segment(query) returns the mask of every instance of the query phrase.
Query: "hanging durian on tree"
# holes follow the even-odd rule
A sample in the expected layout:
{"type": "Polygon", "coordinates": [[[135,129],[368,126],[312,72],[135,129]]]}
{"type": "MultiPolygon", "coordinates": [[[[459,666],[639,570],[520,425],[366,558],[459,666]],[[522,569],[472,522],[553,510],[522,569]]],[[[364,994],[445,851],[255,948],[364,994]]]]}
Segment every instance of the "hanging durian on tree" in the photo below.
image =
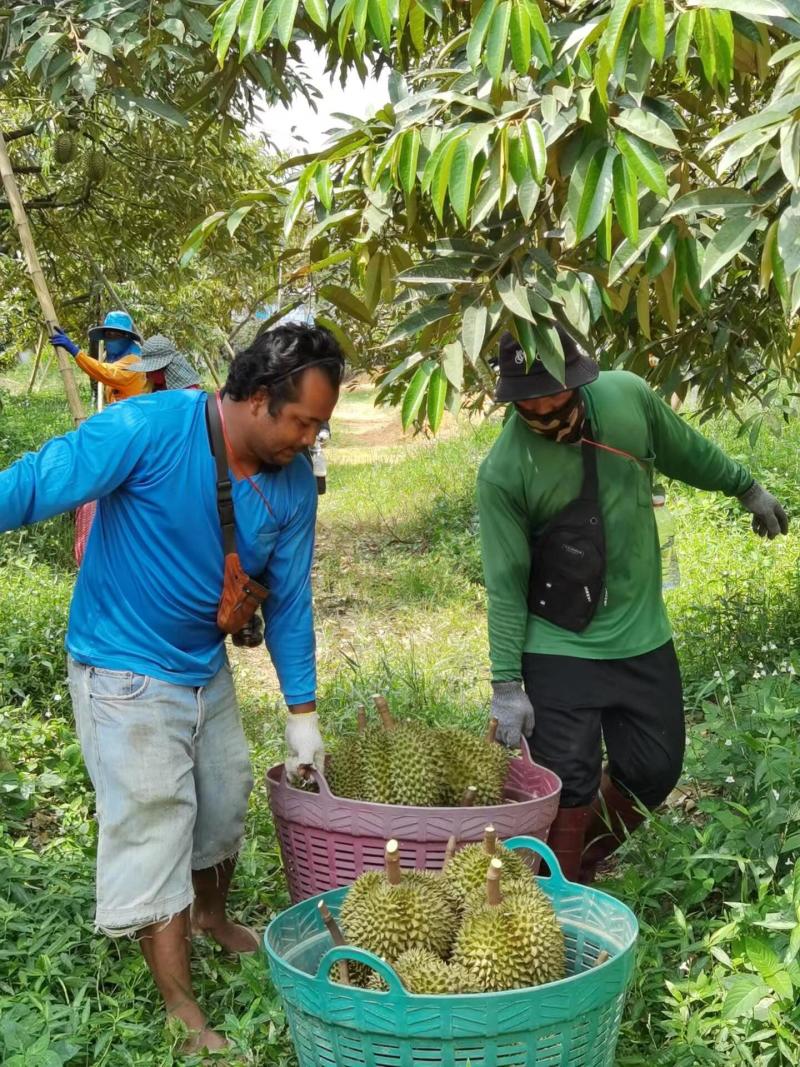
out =
{"type": "Polygon", "coordinates": [[[74,136],[68,132],[61,132],[56,137],[53,144],[53,156],[57,163],[64,165],[72,161],[76,153],[76,142],[74,136]]]}

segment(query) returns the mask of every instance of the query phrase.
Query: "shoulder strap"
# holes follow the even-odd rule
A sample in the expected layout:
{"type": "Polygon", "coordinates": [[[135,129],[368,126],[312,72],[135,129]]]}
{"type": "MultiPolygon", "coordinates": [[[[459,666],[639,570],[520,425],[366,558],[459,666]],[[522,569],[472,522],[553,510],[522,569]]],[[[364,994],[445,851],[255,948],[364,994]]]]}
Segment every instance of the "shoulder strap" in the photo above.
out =
{"type": "Polygon", "coordinates": [[[216,463],[216,485],[217,505],[223,536],[223,544],[225,556],[236,552],[234,507],[232,497],[232,487],[229,475],[225,443],[215,395],[206,393],[206,421],[210,447],[216,463]]]}
{"type": "Polygon", "coordinates": [[[585,500],[598,501],[599,491],[597,464],[597,453],[590,423],[587,419],[584,430],[582,445],[583,479],[580,497],[585,500]]]}

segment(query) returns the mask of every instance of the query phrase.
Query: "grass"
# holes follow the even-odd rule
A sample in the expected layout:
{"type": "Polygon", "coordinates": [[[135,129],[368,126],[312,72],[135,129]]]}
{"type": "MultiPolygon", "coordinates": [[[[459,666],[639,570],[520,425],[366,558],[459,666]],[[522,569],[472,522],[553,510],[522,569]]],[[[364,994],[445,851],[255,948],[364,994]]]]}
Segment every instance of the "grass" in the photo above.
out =
{"type": "MultiPolygon", "coordinates": [[[[691,723],[684,788],[667,811],[633,839],[610,887],[636,910],[643,926],[638,965],[617,1056],[620,1065],[753,1064],[766,1067],[800,1062],[798,994],[800,810],[792,786],[800,770],[794,642],[800,642],[799,547],[795,536],[769,545],[756,540],[735,504],[675,486],[668,501],[676,516],[683,584],[668,597],[690,698],[691,723]]],[[[91,927],[95,832],[91,792],[73,735],[64,678],[62,639],[72,581],[69,521],[60,519],[0,537],[0,1060],[7,1067],[166,1065],[177,1061],[177,1036],[164,1031],[157,999],[135,945],[97,937],[91,927]]],[[[475,467],[498,432],[495,423],[454,426],[445,441],[402,443],[391,418],[374,414],[363,389],[345,399],[329,450],[329,492],[321,501],[316,575],[321,709],[330,737],[352,720],[354,704],[381,688],[400,712],[482,727],[489,699],[485,621],[473,498],[475,467]]],[[[229,1034],[238,1052],[226,1061],[256,1065],[294,1063],[281,1005],[259,959],[233,963],[204,941],[192,948],[198,992],[213,1021],[229,1034]]],[[[242,920],[261,926],[288,903],[264,791],[259,783],[252,797],[248,842],[241,859],[231,903],[242,920]]],[[[261,650],[237,652],[237,682],[258,781],[282,755],[282,715],[274,678],[261,650]]],[[[790,426],[780,438],[763,434],[754,451],[724,422],[705,428],[798,510],[797,463],[800,429],[790,426]]],[[[46,391],[27,402],[8,395],[0,422],[0,461],[3,465],[69,424],[60,395],[46,391]]]]}

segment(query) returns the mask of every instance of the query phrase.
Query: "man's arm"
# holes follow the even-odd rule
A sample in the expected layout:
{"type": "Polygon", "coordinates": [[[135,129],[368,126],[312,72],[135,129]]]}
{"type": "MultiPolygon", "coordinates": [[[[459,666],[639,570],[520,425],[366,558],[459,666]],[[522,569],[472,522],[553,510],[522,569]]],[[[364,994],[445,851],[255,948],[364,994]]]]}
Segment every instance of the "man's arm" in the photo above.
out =
{"type": "Polygon", "coordinates": [[[662,474],[703,490],[716,490],[731,496],[742,496],[755,481],[746,467],[729,457],[717,446],[692,427],[687,420],[677,414],[640,379],[650,424],[655,454],[655,466],[662,474]]]}
{"type": "Polygon", "coordinates": [[[488,623],[492,681],[502,682],[521,679],[521,669],[528,617],[527,597],[530,569],[530,553],[528,519],[521,506],[508,491],[479,475],[477,487],[481,547],[485,584],[488,597],[488,623]]]}
{"type": "Polygon", "coordinates": [[[301,496],[292,519],[282,530],[267,565],[267,581],[269,596],[264,604],[265,640],[287,704],[294,712],[313,711],[316,692],[315,640],[313,626],[311,579],[317,499],[316,486],[309,468],[308,476],[296,490],[301,496]]]}
{"type": "Polygon", "coordinates": [[[142,372],[130,370],[123,360],[112,362],[98,361],[81,350],[75,357],[76,365],[82,369],[89,376],[103,385],[115,388],[124,388],[135,383],[139,378],[146,382],[146,375],[142,372]]]}
{"type": "Polygon", "coordinates": [[[126,404],[112,406],[84,422],[77,430],[52,439],[37,452],[27,454],[0,473],[0,530],[9,530],[48,518],[109,494],[126,480],[147,448],[149,441],[149,424],[136,406],[126,404]]]}

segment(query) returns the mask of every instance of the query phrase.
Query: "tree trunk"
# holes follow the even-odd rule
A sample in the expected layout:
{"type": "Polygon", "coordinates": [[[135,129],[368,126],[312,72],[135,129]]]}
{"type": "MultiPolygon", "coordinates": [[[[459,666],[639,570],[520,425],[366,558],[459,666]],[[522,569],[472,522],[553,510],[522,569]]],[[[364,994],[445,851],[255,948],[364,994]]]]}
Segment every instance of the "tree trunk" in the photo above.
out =
{"type": "Polygon", "coordinates": [[[27,389],[27,395],[31,394],[36,376],[40,363],[42,353],[46,337],[44,329],[41,329],[39,335],[36,347],[34,361],[31,375],[27,389]]]}
{"type": "MultiPolygon", "coordinates": [[[[54,306],[40,265],[23,204],[6,148],[5,139],[0,131],[0,172],[25,256],[26,264],[42,311],[49,337],[58,328],[58,322],[54,306]]],[[[80,423],[85,417],[72,370],[71,358],[65,350],[58,348],[56,352],[70,410],[76,423],[80,423]]]]}

